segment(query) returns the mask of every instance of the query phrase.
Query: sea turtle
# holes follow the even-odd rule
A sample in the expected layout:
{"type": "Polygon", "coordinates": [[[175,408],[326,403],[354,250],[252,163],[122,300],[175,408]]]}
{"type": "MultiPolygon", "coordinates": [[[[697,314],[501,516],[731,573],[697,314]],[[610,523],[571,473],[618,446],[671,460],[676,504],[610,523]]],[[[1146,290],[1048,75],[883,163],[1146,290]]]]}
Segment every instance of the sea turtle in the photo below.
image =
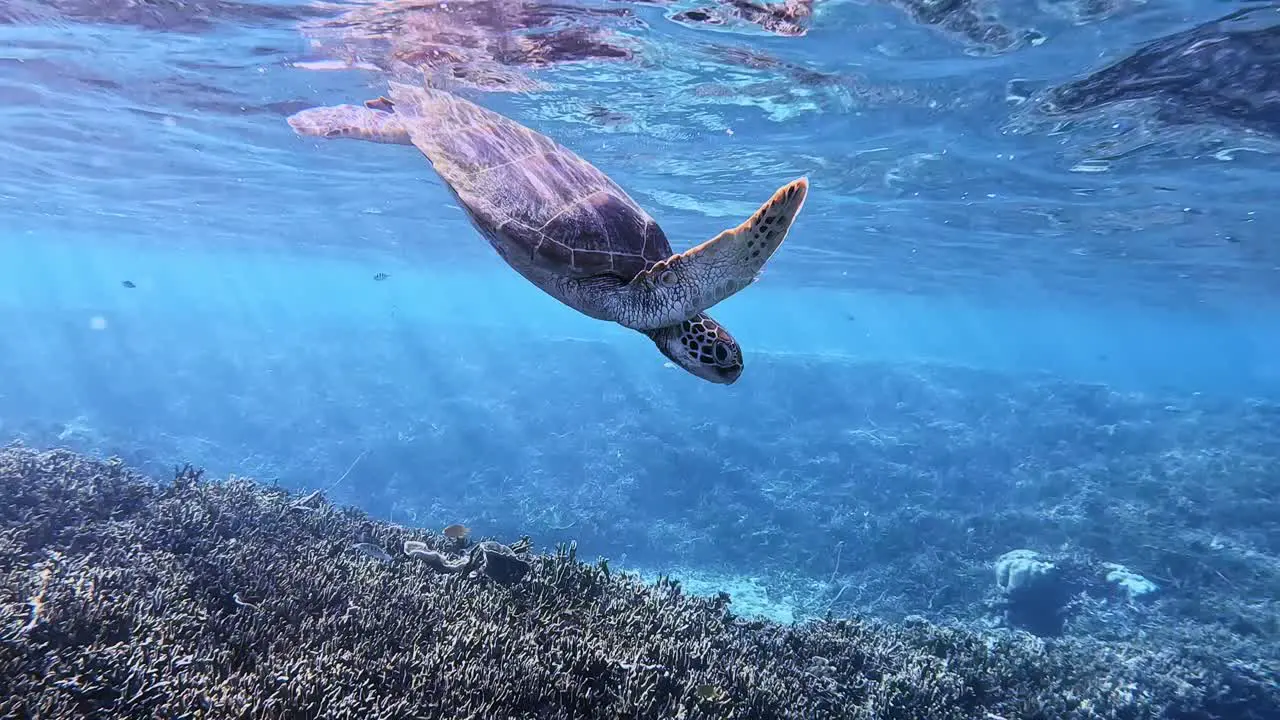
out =
{"type": "Polygon", "coordinates": [[[388,95],[365,103],[309,108],[287,118],[299,135],[413,145],[425,155],[474,225],[511,267],[543,291],[591,318],[614,322],[649,336],[668,359],[696,376],[715,383],[734,383],[743,370],[740,346],[705,310],[754,282],[767,260],[779,248],[805,201],[809,186],[805,176],[788,183],[742,224],[684,252],[674,253],[662,229],[622,188],[594,166],[555,141],[508,118],[445,90],[390,82],[388,95]]]}

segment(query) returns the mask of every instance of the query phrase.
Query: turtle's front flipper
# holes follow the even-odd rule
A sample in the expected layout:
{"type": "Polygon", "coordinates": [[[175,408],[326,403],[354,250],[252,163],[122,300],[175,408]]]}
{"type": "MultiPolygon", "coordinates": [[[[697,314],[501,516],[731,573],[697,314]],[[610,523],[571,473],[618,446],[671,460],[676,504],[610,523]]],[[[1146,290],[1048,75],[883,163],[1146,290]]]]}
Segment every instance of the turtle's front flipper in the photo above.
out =
{"type": "Polygon", "coordinates": [[[654,266],[645,275],[652,287],[671,290],[680,307],[678,315],[688,317],[711,307],[754,282],[764,265],[785,239],[791,226],[804,204],[808,190],[808,178],[802,177],[782,187],[747,221],[735,228],[723,231],[714,238],[654,266]]]}
{"type": "Polygon", "coordinates": [[[329,138],[349,138],[381,143],[412,145],[411,138],[401,118],[391,110],[391,103],[381,104],[382,98],[367,102],[365,106],[343,105],[309,108],[288,117],[288,123],[299,135],[329,138]]]}

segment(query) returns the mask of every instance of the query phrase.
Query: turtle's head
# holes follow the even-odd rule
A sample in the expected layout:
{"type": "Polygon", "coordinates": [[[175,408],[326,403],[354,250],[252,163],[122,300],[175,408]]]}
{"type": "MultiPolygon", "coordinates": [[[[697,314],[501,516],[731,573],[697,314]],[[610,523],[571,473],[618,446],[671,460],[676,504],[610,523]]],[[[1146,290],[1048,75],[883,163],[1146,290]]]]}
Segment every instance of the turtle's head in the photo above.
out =
{"type": "Polygon", "coordinates": [[[678,366],[705,380],[720,384],[733,384],[740,376],[744,367],[741,349],[730,333],[717,322],[704,313],[700,313],[692,318],[677,324],[644,331],[654,341],[661,352],[678,366]]]}

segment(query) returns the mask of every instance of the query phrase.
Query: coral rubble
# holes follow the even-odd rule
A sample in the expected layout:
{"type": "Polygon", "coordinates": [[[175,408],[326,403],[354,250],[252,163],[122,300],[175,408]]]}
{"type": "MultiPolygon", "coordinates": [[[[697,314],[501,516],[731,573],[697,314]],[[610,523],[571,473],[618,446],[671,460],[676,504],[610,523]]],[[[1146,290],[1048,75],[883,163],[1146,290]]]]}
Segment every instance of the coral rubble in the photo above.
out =
{"type": "Polygon", "coordinates": [[[190,467],[180,468],[171,483],[155,484],[114,460],[103,462],[72,453],[11,447],[0,451],[0,711],[5,717],[220,718],[871,718],[1091,718],[1252,717],[1275,707],[1276,693],[1211,662],[1169,655],[1120,659],[1095,646],[987,636],[914,622],[898,627],[856,619],[825,620],[790,626],[736,619],[727,596],[691,597],[667,577],[650,586],[608,570],[607,563],[580,563],[572,546],[547,554],[533,553],[526,539],[509,546],[485,539],[460,556],[458,543],[440,535],[375,521],[357,510],[313,502],[242,479],[212,482],[190,467]]]}

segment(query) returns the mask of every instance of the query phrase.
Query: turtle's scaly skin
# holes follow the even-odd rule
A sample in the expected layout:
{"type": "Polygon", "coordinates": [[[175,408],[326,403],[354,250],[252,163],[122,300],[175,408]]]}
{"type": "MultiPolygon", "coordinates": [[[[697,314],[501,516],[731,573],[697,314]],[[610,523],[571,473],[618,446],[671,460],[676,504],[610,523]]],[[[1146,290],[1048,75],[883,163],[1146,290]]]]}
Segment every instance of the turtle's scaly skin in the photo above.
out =
{"type": "Polygon", "coordinates": [[[288,119],[298,134],[326,137],[345,137],[416,146],[430,161],[475,226],[514,269],[549,294],[590,317],[616,322],[649,335],[669,358],[696,375],[717,382],[733,382],[741,372],[741,351],[730,335],[703,311],[754,281],[766,261],[782,243],[808,192],[804,177],[783,187],[746,222],[684,253],[674,254],[661,227],[618,186],[592,165],[554,141],[499,114],[444,91],[390,83],[390,97],[368,102],[364,107],[348,105],[308,109],[288,119]]]}

